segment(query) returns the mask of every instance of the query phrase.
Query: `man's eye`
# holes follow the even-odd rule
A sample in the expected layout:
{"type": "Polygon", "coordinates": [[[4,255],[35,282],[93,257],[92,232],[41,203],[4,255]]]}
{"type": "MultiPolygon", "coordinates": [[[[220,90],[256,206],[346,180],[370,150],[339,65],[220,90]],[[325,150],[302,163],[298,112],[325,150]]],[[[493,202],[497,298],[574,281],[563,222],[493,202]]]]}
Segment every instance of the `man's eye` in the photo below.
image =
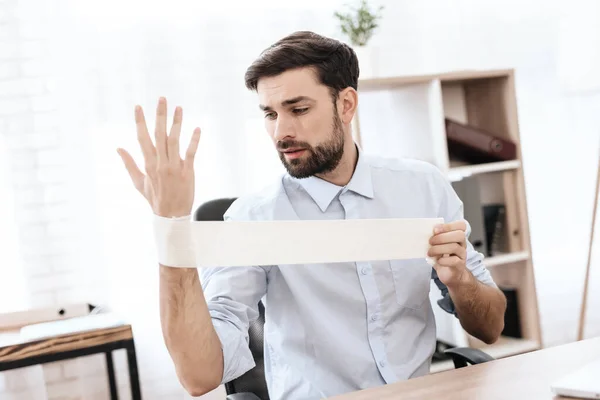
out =
{"type": "Polygon", "coordinates": [[[309,108],[296,108],[294,109],[293,110],[294,114],[301,114],[305,113],[308,109],[309,108]]]}
{"type": "Polygon", "coordinates": [[[276,118],[276,113],[272,112],[270,112],[265,114],[265,118],[268,119],[272,120],[276,118]]]}

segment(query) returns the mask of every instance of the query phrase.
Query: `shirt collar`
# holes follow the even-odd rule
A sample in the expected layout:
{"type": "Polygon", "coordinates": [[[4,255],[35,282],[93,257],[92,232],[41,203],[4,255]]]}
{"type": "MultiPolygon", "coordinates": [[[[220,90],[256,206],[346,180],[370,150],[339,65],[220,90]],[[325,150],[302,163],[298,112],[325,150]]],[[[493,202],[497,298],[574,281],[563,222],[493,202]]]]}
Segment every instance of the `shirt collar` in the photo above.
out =
{"type": "Polygon", "coordinates": [[[324,213],[333,199],[342,191],[346,189],[368,198],[373,198],[374,194],[370,166],[364,154],[362,154],[360,148],[356,145],[358,153],[358,160],[352,177],[349,183],[345,187],[336,185],[314,176],[303,179],[296,179],[297,181],[312,198],[324,213]]]}

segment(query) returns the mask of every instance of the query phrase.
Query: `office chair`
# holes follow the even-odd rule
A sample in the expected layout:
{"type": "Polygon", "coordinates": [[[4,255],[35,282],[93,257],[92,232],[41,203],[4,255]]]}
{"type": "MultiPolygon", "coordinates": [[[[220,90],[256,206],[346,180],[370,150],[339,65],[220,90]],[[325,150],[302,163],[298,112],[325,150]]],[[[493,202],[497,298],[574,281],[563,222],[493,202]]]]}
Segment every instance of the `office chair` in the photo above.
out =
{"type": "MultiPolygon", "coordinates": [[[[261,300],[258,305],[259,317],[249,327],[249,346],[255,361],[256,366],[239,377],[224,384],[227,395],[226,400],[269,400],[264,370],[263,336],[264,332],[265,314],[264,306],[261,300]]],[[[460,368],[493,360],[495,359],[479,349],[461,347],[448,349],[443,352],[452,358],[455,368],[460,368]]],[[[237,198],[221,198],[208,201],[198,207],[194,214],[194,220],[199,221],[216,221],[223,220],[224,213],[237,198]]]]}

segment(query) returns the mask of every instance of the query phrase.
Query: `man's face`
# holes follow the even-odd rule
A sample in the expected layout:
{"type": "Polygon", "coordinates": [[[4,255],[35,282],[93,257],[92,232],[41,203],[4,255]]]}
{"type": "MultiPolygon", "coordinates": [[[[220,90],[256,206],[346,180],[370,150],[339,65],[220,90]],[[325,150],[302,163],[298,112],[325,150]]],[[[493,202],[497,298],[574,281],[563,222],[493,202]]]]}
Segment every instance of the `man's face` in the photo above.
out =
{"type": "Polygon", "coordinates": [[[332,171],[337,167],[343,155],[344,141],[343,127],[328,87],[319,83],[316,73],[310,67],[287,71],[277,76],[260,78],[257,88],[261,108],[264,112],[266,128],[275,145],[281,160],[290,175],[299,178],[303,178],[332,171]]]}

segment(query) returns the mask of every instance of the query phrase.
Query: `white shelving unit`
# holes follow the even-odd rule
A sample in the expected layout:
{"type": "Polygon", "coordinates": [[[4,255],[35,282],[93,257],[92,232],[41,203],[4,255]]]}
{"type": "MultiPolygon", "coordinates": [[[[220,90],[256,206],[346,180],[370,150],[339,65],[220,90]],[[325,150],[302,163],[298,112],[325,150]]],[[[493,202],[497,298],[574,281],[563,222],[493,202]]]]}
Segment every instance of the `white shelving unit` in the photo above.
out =
{"type": "MultiPolygon", "coordinates": [[[[365,151],[385,156],[417,158],[434,164],[453,182],[476,176],[481,185],[481,203],[502,203],[505,208],[505,253],[486,258],[485,263],[498,285],[516,290],[521,333],[519,338],[503,336],[498,342],[488,346],[467,334],[462,328],[456,318],[445,313],[435,304],[437,287],[433,286],[431,298],[438,328],[438,338],[455,345],[481,348],[496,358],[500,358],[541,348],[540,324],[532,261],[522,159],[514,83],[514,72],[510,70],[467,71],[419,76],[393,77],[359,80],[359,107],[353,124],[355,139],[365,151]],[[445,131],[445,118],[479,127],[516,143],[518,155],[514,160],[471,165],[457,160],[449,152],[445,131]]],[[[433,372],[451,368],[452,363],[442,362],[431,367],[433,372]]]]}

